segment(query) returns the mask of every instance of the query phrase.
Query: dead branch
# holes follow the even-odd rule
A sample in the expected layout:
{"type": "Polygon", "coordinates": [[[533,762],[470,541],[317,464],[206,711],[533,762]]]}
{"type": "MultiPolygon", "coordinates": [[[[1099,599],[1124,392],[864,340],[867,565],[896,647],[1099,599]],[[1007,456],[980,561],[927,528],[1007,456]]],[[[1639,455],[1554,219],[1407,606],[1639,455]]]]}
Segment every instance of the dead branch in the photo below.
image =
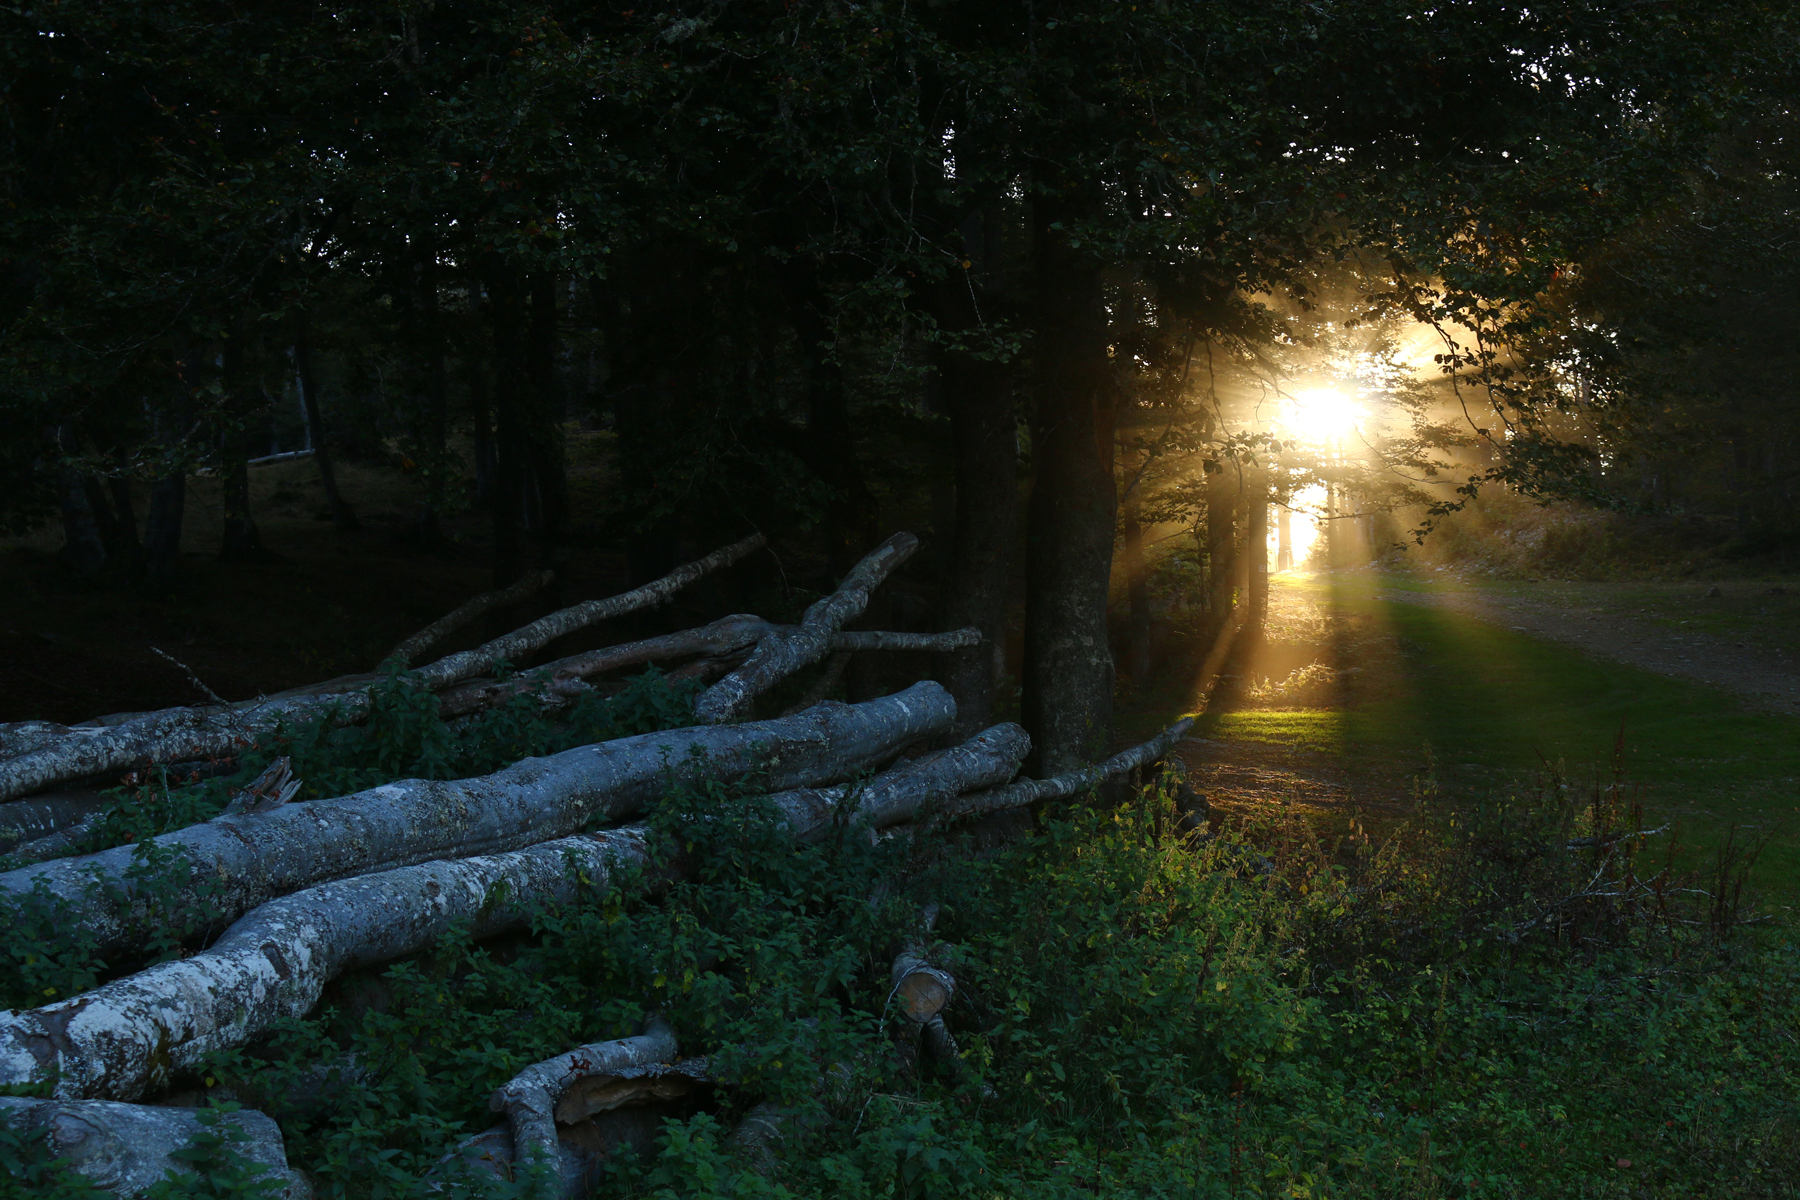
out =
{"type": "MultiPolygon", "coordinates": [[[[403,780],[344,797],[283,805],[270,811],[221,817],[156,837],[157,848],[175,852],[200,874],[220,880],[221,892],[213,901],[229,918],[309,885],[445,857],[496,853],[560,837],[595,822],[635,813],[659,798],[670,783],[699,778],[736,779],[769,766],[770,787],[814,786],[879,766],[909,745],[944,734],[954,721],[954,701],[941,686],[926,681],[895,695],[857,705],[825,704],[796,716],[735,726],[705,726],[629,737],[523,761],[486,777],[454,781],[403,780]]],[[[169,919],[141,904],[122,910],[104,896],[115,889],[129,894],[135,846],[123,846],[93,854],[0,873],[0,893],[26,893],[41,881],[60,902],[67,929],[93,935],[102,954],[116,953],[138,943],[149,925],[169,919]]]]}
{"type": "Polygon", "coordinates": [[[485,672],[501,661],[516,661],[556,639],[601,621],[664,603],[678,591],[711,572],[733,564],[763,546],[766,540],[759,532],[676,569],[660,579],[629,592],[605,600],[591,601],[560,610],[476,649],[452,655],[416,670],[415,675],[428,686],[438,689],[485,672]]]}
{"type": "Polygon", "coordinates": [[[944,806],[935,817],[939,822],[972,817],[1007,809],[1027,806],[1048,799],[1068,797],[1098,786],[1108,779],[1144,766],[1165,756],[1193,725],[1194,717],[1185,717],[1152,739],[1123,751],[1096,765],[1079,769],[1045,780],[1023,780],[1009,785],[959,797],[944,806]]]}
{"type": "Polygon", "coordinates": [[[699,628],[569,656],[508,680],[474,680],[439,692],[440,711],[445,717],[459,715],[500,704],[512,697],[534,691],[548,692],[551,698],[578,692],[567,685],[593,676],[661,660],[699,655],[714,657],[728,656],[753,647],[771,626],[758,616],[737,614],[699,628]]]}
{"type": "Polygon", "coordinates": [[[384,659],[384,664],[393,663],[404,668],[427,650],[486,613],[516,604],[531,596],[554,580],[554,571],[546,569],[529,573],[506,588],[482,593],[470,599],[446,615],[400,642],[384,659]]]}
{"type": "Polygon", "coordinates": [[[747,662],[706,691],[696,700],[695,713],[701,721],[714,724],[743,718],[756,698],[781,680],[823,657],[831,648],[832,640],[845,622],[861,614],[867,607],[870,592],[918,549],[918,539],[909,533],[896,533],[854,566],[835,592],[809,606],[799,626],[790,631],[772,632],[761,640],[747,662]]]}
{"type": "MultiPolygon", "coordinates": [[[[121,1197],[135,1197],[163,1179],[170,1170],[179,1175],[193,1175],[192,1166],[171,1156],[187,1147],[202,1129],[196,1109],[129,1104],[98,1100],[70,1101],[0,1097],[0,1123],[40,1135],[54,1155],[95,1186],[121,1197]]],[[[233,1144],[234,1150],[285,1182],[287,1200],[307,1200],[312,1194],[304,1179],[288,1166],[281,1132],[273,1120],[258,1111],[236,1110],[222,1119],[246,1133],[248,1139],[233,1144]]]]}
{"type": "MultiPolygon", "coordinates": [[[[365,689],[339,693],[294,695],[210,708],[178,708],[136,715],[108,726],[70,727],[50,741],[34,741],[44,729],[13,735],[32,744],[0,763],[0,801],[22,796],[68,781],[108,775],[145,764],[230,755],[280,726],[332,714],[341,725],[353,723],[365,716],[372,699],[365,689]]],[[[741,559],[764,543],[760,534],[751,536],[631,592],[561,610],[479,648],[446,657],[410,673],[409,677],[435,690],[485,672],[502,660],[515,660],[584,625],[658,604],[701,576],[741,559]]]]}

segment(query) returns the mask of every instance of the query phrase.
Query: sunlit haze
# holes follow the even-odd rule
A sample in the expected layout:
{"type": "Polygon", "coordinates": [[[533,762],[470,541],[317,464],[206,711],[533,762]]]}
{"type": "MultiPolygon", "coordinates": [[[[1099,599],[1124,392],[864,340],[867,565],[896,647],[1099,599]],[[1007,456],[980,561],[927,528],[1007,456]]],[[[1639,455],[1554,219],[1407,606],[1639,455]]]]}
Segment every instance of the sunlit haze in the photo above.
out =
{"type": "Polygon", "coordinates": [[[1309,442],[1334,442],[1350,434],[1362,419],[1363,413],[1355,398],[1336,388],[1324,387],[1300,391],[1284,399],[1278,425],[1281,433],[1288,437],[1309,442]]]}

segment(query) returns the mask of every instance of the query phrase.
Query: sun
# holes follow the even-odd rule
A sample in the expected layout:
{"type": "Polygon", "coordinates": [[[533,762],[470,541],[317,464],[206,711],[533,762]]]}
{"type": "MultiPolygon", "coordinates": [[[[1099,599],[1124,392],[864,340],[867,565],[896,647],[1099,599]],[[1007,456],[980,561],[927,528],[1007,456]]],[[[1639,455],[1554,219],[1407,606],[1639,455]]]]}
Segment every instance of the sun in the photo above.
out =
{"type": "Polygon", "coordinates": [[[1334,387],[1321,387],[1300,391],[1286,398],[1279,422],[1283,432],[1291,437],[1306,441],[1331,442],[1340,440],[1354,432],[1365,415],[1354,397],[1334,387]]]}

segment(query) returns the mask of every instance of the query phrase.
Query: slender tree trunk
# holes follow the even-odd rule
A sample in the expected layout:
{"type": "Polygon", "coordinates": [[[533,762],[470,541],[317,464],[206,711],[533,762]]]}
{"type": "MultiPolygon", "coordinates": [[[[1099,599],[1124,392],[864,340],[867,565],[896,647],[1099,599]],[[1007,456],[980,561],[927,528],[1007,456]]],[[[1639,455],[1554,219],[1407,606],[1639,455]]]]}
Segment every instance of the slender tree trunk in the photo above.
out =
{"type": "Polygon", "coordinates": [[[1068,245],[1056,224],[1079,214],[1074,207],[1047,203],[1040,207],[1034,231],[1036,412],[1033,427],[1034,479],[1028,513],[1026,635],[1023,714],[1033,740],[1033,770],[1053,775],[1105,755],[1111,744],[1114,675],[1106,619],[1116,509],[1111,421],[1112,383],[1100,265],[1068,245]]]}
{"type": "Polygon", "coordinates": [[[1143,532],[1139,516],[1138,496],[1134,493],[1126,498],[1121,526],[1121,551],[1128,595],[1127,672],[1132,687],[1141,691],[1147,684],[1150,672],[1151,650],[1150,646],[1151,618],[1147,571],[1143,546],[1143,532]]]}
{"type": "Polygon", "coordinates": [[[1236,600],[1237,563],[1236,552],[1236,509],[1238,500],[1235,475],[1229,463],[1221,461],[1207,477],[1206,533],[1208,594],[1208,627],[1215,639],[1229,626],[1236,600]]]}
{"type": "MultiPolygon", "coordinates": [[[[65,541],[61,553],[64,563],[79,574],[87,575],[100,571],[107,562],[106,544],[89,497],[88,480],[76,467],[69,465],[61,468],[57,475],[57,493],[64,525],[65,541]]],[[[60,452],[69,453],[75,448],[73,430],[66,425],[51,430],[60,452]]]]}
{"type": "Polygon", "coordinates": [[[494,343],[495,483],[491,507],[494,535],[493,586],[505,587],[524,572],[523,528],[526,520],[525,491],[529,474],[525,391],[527,387],[523,301],[516,270],[502,266],[489,272],[487,307],[494,343]]]}
{"type": "Polygon", "coordinates": [[[186,477],[183,469],[177,467],[153,481],[146,527],[146,567],[149,578],[159,583],[169,583],[178,571],[178,555],[185,513],[186,477]]]}
{"type": "Polygon", "coordinates": [[[251,392],[242,379],[242,349],[240,335],[227,339],[223,359],[224,385],[228,397],[227,422],[219,435],[222,484],[222,538],[219,559],[224,562],[260,561],[268,557],[251,511],[248,467],[247,430],[238,423],[248,416],[251,392]]]}
{"type": "Polygon", "coordinates": [[[535,510],[531,527],[536,536],[536,555],[539,567],[550,566],[567,521],[568,502],[562,427],[564,404],[556,367],[559,350],[557,312],[557,278],[551,271],[532,276],[528,345],[527,377],[531,386],[529,445],[530,488],[535,510]]]}
{"type": "Polygon", "coordinates": [[[835,494],[836,502],[826,511],[825,524],[831,576],[836,580],[860,558],[864,548],[879,538],[874,498],[869,491],[857,456],[841,368],[830,349],[837,337],[829,316],[829,303],[810,261],[797,255],[779,266],[780,278],[805,371],[807,406],[806,451],[809,466],[835,494]]]}
{"type": "Polygon", "coordinates": [[[1268,489],[1269,473],[1265,467],[1255,467],[1245,472],[1246,494],[1246,512],[1245,551],[1248,563],[1248,607],[1246,622],[1252,643],[1259,643],[1265,630],[1269,603],[1268,527],[1269,500],[1268,489]]]}
{"type": "MultiPolygon", "coordinates": [[[[958,710],[954,736],[960,741],[991,724],[997,686],[1002,672],[1019,509],[1018,434],[1014,394],[1017,364],[940,347],[935,366],[950,424],[955,515],[941,597],[942,628],[974,627],[983,633],[982,645],[946,654],[940,678],[956,698],[958,710]]],[[[942,331],[958,334],[978,333],[984,319],[998,314],[978,311],[975,295],[976,277],[991,275],[996,269],[979,236],[988,221],[980,213],[964,222],[964,244],[977,269],[968,273],[954,270],[933,294],[934,317],[942,331]]]]}
{"type": "Polygon", "coordinates": [[[1292,538],[1292,514],[1287,497],[1283,497],[1277,511],[1278,537],[1277,571],[1287,571],[1294,568],[1294,560],[1292,538]]]}
{"type": "Polygon", "coordinates": [[[353,511],[343,498],[338,487],[332,455],[328,446],[318,398],[308,328],[302,324],[292,349],[297,384],[306,421],[307,433],[334,524],[341,531],[352,530],[359,525],[353,511]]]}
{"type": "Polygon", "coordinates": [[[449,402],[449,383],[446,359],[448,350],[438,292],[438,271],[435,250],[428,250],[421,264],[417,283],[415,309],[423,326],[426,372],[423,418],[421,432],[423,466],[426,473],[426,496],[419,513],[417,531],[421,544],[428,547],[440,547],[446,542],[440,526],[440,517],[444,506],[448,471],[447,438],[449,402]]]}
{"type": "Polygon", "coordinates": [[[134,572],[144,567],[144,551],[140,540],[130,477],[123,475],[108,476],[105,482],[113,504],[118,542],[112,553],[115,560],[134,572]]]}

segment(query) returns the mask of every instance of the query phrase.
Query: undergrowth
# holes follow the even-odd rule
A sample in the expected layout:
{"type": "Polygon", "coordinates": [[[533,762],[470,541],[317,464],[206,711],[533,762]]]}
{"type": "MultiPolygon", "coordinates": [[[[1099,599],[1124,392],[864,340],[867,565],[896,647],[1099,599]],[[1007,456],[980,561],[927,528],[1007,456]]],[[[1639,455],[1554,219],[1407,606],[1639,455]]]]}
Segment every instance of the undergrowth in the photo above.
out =
{"type": "MultiPolygon", "coordinates": [[[[718,1090],[689,1115],[670,1117],[652,1154],[609,1161],[598,1194],[611,1200],[699,1197],[1597,1197],[1779,1197],[1800,1195],[1800,953],[1776,934],[1745,931],[1734,861],[1711,879],[1678,879],[1618,787],[1582,798],[1552,779],[1541,791],[1377,835],[1353,822],[1331,833],[1288,810],[1198,835],[1182,831],[1171,795],[1153,788],[1114,810],[1085,801],[1041,815],[1020,839],[878,837],[846,823],[820,845],[793,844],[758,796],[706,785],[673,792],[650,818],[662,852],[695,864],[695,874],[670,886],[626,878],[535,915],[527,932],[487,942],[448,936],[429,954],[340,981],[315,1013],[212,1063],[199,1083],[271,1114],[321,1198],[544,1195],[545,1179],[497,1180],[443,1161],[462,1139],[493,1124],[486,1097],[523,1066],[581,1044],[629,1034],[653,1011],[674,1023],[685,1055],[708,1055],[718,1090]],[[965,1078],[956,1083],[897,1047],[887,966],[928,903],[939,905],[936,956],[959,980],[947,1020],[961,1047],[965,1078]],[[794,1112],[773,1170],[763,1172],[729,1137],[739,1118],[765,1100],[794,1112]]],[[[24,1146],[0,1141],[0,1175],[44,1180],[44,1195],[83,1195],[24,1146]]],[[[216,1169],[193,1178],[212,1195],[250,1195],[256,1180],[216,1169]]]]}
{"type": "MultiPolygon", "coordinates": [[[[581,1043],[627,1034],[652,1010],[674,1021],[685,1053],[710,1055],[720,1098],[706,1110],[668,1123],[654,1156],[613,1160],[599,1194],[616,1198],[735,1196],[1657,1197],[1793,1195],[1800,1172],[1800,955],[1708,919],[1712,898],[1682,906],[1676,881],[1637,861],[1639,839],[1568,849],[1597,818],[1554,792],[1377,840],[1355,826],[1330,843],[1293,815],[1199,840],[1178,832],[1170,799],[1154,792],[1115,812],[1079,806],[1045,817],[1031,836],[984,859],[846,828],[823,846],[795,846],[766,819],[759,798],[703,789],[672,795],[654,819],[667,848],[695,856],[700,874],[653,897],[629,882],[537,916],[528,937],[484,945],[449,937],[431,954],[336,989],[321,1012],[214,1064],[212,1078],[276,1117],[322,1197],[414,1197],[456,1141],[492,1123],[484,1098],[522,1066],[581,1043]],[[950,1019],[971,1078],[959,1089],[895,1052],[885,963],[928,901],[942,904],[940,952],[960,980],[950,1019]],[[773,1175],[758,1174],[726,1136],[749,1105],[766,1098],[802,1111],[773,1175]],[[1637,887],[1611,897],[1587,885],[1597,875],[1637,887]]],[[[456,1179],[450,1190],[473,1195],[529,1192],[529,1186],[456,1179]]]]}

